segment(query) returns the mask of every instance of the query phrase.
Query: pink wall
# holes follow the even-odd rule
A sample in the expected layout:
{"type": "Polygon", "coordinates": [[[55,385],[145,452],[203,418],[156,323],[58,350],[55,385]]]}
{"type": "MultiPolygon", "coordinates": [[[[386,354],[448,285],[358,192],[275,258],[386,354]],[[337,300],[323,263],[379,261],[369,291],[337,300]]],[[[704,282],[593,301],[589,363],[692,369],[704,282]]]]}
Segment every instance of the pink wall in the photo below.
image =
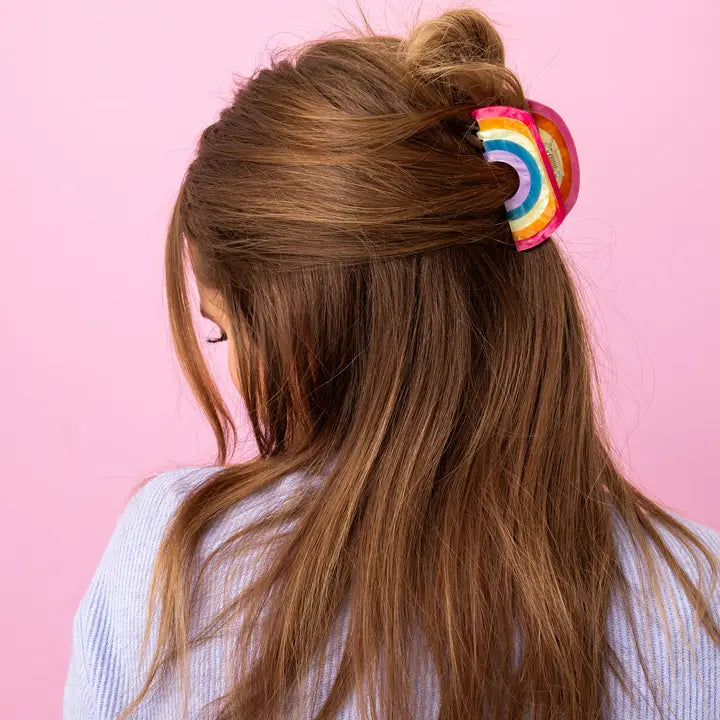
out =
{"type": "MultiPolygon", "coordinates": [[[[69,649],[71,618],[127,495],[138,480],[172,466],[204,461],[212,457],[212,440],[174,364],[163,304],[162,247],[170,203],[197,136],[229,98],[232,71],[246,73],[266,58],[266,49],[333,31],[343,18],[325,2],[269,4],[227,2],[119,2],[6,0],[0,25],[3,154],[2,190],[3,260],[0,265],[4,346],[1,361],[4,500],[0,509],[3,638],[0,674],[0,716],[9,720],[58,717],[69,649]]],[[[583,276],[601,341],[608,405],[615,438],[633,478],[656,496],[693,519],[720,529],[717,424],[720,347],[717,324],[720,247],[708,223],[716,206],[720,96],[718,52],[713,33],[720,19],[716,0],[602,2],[504,0],[480,5],[501,23],[510,59],[531,97],[558,108],[576,137],[583,175],[579,200],[561,233],[583,276]]],[[[365,0],[371,21],[400,32],[413,13],[365,0]]]]}

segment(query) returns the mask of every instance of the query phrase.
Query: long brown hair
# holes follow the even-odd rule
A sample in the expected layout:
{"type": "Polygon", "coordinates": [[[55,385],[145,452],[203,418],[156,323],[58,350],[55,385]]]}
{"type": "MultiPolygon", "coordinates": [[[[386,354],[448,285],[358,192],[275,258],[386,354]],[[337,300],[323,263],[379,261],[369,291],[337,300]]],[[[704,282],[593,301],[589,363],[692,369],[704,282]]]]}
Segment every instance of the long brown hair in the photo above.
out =
{"type": "Polygon", "coordinates": [[[174,205],[166,246],[167,294],[174,341],[183,369],[217,436],[219,470],[183,499],[163,540],[155,568],[144,648],[154,608],[159,608],[158,640],[144,689],[120,717],[137,707],[161,669],[180,668],[186,699],[188,651],[211,630],[191,637],[193,610],[218,557],[232,563],[254,543],[271,548],[261,573],[215,617],[214,630],[238,619],[236,672],[215,718],[280,718],[322,652],[343,606],[349,607],[347,639],[334,685],[318,718],[334,718],[348,694],[369,682],[372,717],[410,718],[409,662],[415,630],[420,632],[438,675],[441,718],[528,718],[600,718],[606,667],[623,677],[605,630],[611,598],[630,603],[613,532],[619,522],[651,570],[658,559],[669,565],[704,627],[720,646],[720,633],[706,596],[670,551],[666,531],[715,571],[713,554],[688,528],[632,486],[617,468],[601,415],[597,380],[580,300],[568,262],[553,238],[525,253],[514,248],[503,204],[517,189],[517,176],[510,166],[486,163],[470,133],[472,108],[495,103],[528,109],[519,80],[505,65],[503,42],[487,17],[475,9],[456,9],[415,25],[405,39],[383,35],[369,29],[301,44],[242,81],[230,106],[203,133],[174,205]],[[260,452],[254,460],[228,464],[236,428],[203,359],[191,317],[186,275],[189,258],[200,282],[221,292],[237,344],[242,393],[260,452]],[[325,473],[321,484],[307,483],[290,501],[229,538],[196,566],[199,547],[212,523],[244,499],[295,472],[325,473]],[[252,637],[261,650],[248,666],[252,637]]]}

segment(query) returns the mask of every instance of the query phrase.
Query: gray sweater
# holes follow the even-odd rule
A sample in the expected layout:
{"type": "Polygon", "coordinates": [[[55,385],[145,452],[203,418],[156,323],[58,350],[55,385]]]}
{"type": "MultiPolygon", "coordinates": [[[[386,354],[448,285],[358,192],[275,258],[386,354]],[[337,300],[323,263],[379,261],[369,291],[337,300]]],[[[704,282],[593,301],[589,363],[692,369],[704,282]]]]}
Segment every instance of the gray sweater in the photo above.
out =
{"type": "MultiPolygon", "coordinates": [[[[119,519],[98,566],[74,616],[72,646],[63,702],[64,720],[103,720],[113,718],[139,688],[142,675],[138,668],[138,654],[144,626],[150,578],[159,543],[172,513],[186,492],[218,468],[175,469],[155,477],[134,494],[119,519]]],[[[695,635],[691,607],[666,565],[659,566],[664,587],[662,604],[669,616],[671,631],[668,638],[663,631],[661,606],[652,600],[649,622],[640,626],[643,652],[667,702],[666,717],[681,720],[720,720],[720,651],[702,628],[695,635]]],[[[647,720],[660,716],[652,700],[630,632],[629,625],[618,604],[612,606],[607,621],[611,641],[635,690],[628,697],[609,671],[610,699],[605,718],[621,720],[647,720]]],[[[213,717],[202,707],[222,694],[229,645],[221,635],[191,651],[189,716],[193,720],[213,717]]],[[[204,542],[205,551],[217,545],[225,536],[284,499],[307,476],[289,475],[268,490],[250,497],[213,529],[204,542]]],[[[168,675],[147,697],[133,718],[145,720],[175,720],[181,718],[182,697],[177,681],[168,675]]],[[[437,687],[431,665],[423,661],[417,664],[415,718],[436,718],[438,713],[437,687]]],[[[341,651],[347,616],[339,616],[326,663],[321,669],[321,703],[332,682],[341,651]]],[[[649,596],[644,590],[643,573],[621,532],[618,545],[625,573],[636,591],[637,608],[649,596]]],[[[715,554],[720,558],[720,533],[683,520],[709,544],[715,554]]],[[[694,580],[699,577],[695,563],[679,543],[669,539],[673,551],[694,580]]],[[[218,592],[208,592],[200,611],[202,618],[210,618],[223,600],[218,582],[218,592]]],[[[252,570],[253,557],[249,554],[230,590],[234,591],[247,582],[252,570]]],[[[359,718],[356,696],[350,697],[341,718],[359,718]]],[[[715,617],[720,620],[720,589],[716,588],[712,600],[715,617]]],[[[307,712],[297,711],[293,718],[308,717],[307,712]]]]}

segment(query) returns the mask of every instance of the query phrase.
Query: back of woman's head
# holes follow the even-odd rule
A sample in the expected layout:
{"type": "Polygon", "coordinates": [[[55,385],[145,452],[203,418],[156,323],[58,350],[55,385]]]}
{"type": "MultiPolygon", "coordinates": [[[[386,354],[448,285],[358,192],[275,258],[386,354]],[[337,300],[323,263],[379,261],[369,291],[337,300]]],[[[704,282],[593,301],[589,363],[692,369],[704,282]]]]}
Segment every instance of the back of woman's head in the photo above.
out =
{"type": "MultiPolygon", "coordinates": [[[[257,441],[267,454],[287,445],[289,433],[298,443],[345,438],[351,425],[367,423],[367,413],[394,406],[398,414],[421,399],[438,428],[469,420],[461,402],[495,429],[504,420],[486,414],[490,408],[508,418],[507,427],[522,431],[523,417],[532,413],[536,383],[555,384],[565,375],[584,404],[587,380],[575,303],[561,255],[552,241],[532,253],[517,253],[505,217],[504,203],[517,189],[517,175],[508,165],[487,163],[481,156],[469,113],[473,107],[495,103],[527,107],[518,79],[504,66],[502,42],[483,14],[462,10],[418,27],[406,41],[377,36],[317,41],[295,50],[295,55],[258,72],[238,90],[233,102],[203,134],[179,195],[171,251],[169,287],[178,287],[182,238],[190,238],[200,281],[219,290],[238,325],[233,336],[250,340],[237,350],[254,374],[264,373],[266,396],[258,405],[247,395],[248,407],[268,413],[257,441]]],[[[171,294],[173,317],[179,311],[171,294]]]]}
{"type": "MultiPolygon", "coordinates": [[[[678,523],[628,485],[611,458],[595,399],[595,378],[578,296],[565,260],[553,238],[526,253],[516,251],[503,205],[518,187],[517,173],[509,166],[485,161],[472,130],[472,108],[497,104],[528,108],[519,80],[505,65],[503,43],[487,18],[477,10],[459,9],[420,24],[404,39],[372,33],[306,43],[243,82],[229,107],[204,131],[177,198],[167,242],[167,288],[174,338],[185,371],[216,432],[221,462],[226,462],[234,425],[204,364],[192,324],[184,268],[187,249],[198,281],[222,296],[238,360],[237,373],[261,454],[254,461],[227,465],[180,507],[158,558],[156,579],[162,610],[157,661],[182,661],[188,649],[181,628],[191,605],[182,581],[206,527],[224,510],[291,471],[327,469],[325,478],[262,526],[293,519],[293,533],[276,538],[274,559],[226,615],[275,599],[255,627],[263,650],[252,670],[239,677],[218,717],[277,717],[325,644],[344,601],[350,606],[348,645],[323,717],[333,717],[347,692],[383,666],[382,717],[411,717],[406,664],[415,628],[421,630],[438,673],[442,717],[522,717],[531,703],[541,718],[598,718],[602,702],[602,667],[616,666],[603,623],[613,590],[623,587],[613,536],[613,518],[620,517],[641,543],[655,520],[694,543],[678,523]]],[[[224,550],[230,557],[241,552],[237,536],[224,550]]]]}

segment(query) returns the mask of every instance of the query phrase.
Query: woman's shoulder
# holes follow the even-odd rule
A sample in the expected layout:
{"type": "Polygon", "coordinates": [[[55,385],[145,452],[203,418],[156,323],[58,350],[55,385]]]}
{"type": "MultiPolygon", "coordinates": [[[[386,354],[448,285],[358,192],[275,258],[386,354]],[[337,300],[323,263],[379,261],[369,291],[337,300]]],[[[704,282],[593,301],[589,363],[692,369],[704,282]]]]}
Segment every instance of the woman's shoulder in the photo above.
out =
{"type": "MultiPolygon", "coordinates": [[[[686,575],[694,583],[699,583],[706,591],[711,592],[710,585],[713,581],[713,568],[720,570],[720,532],[674,511],[671,516],[682,532],[675,531],[669,526],[658,521],[652,521],[653,534],[661,541],[667,552],[661,552],[649,533],[644,533],[645,548],[650,552],[649,557],[624,524],[617,520],[615,527],[616,548],[623,575],[636,592],[645,592],[647,582],[652,582],[648,557],[652,558],[652,562],[660,588],[675,594],[682,589],[683,583],[678,572],[686,575]],[[699,544],[688,538],[688,532],[699,544]]],[[[714,589],[718,593],[718,586],[716,581],[714,589]]],[[[712,599],[720,599],[714,594],[712,599]]]]}
{"type": "MultiPolygon", "coordinates": [[[[136,550],[146,548],[144,540],[153,541],[159,532],[164,530],[173,513],[185,496],[202,483],[215,472],[222,468],[211,466],[190,466],[171,469],[147,478],[134,488],[118,518],[105,552],[118,549],[122,539],[130,535],[138,542],[134,544],[136,550]]],[[[148,545],[155,544],[149,541],[148,545]]]]}
{"type": "Polygon", "coordinates": [[[146,479],[131,492],[114,525],[88,589],[101,584],[104,591],[111,592],[115,587],[128,588],[136,580],[144,577],[148,568],[153,562],[163,536],[174,513],[184,497],[220,468],[207,466],[195,466],[171,469],[146,479]]]}
{"type": "MultiPolygon", "coordinates": [[[[168,470],[143,481],[131,494],[115,523],[84,599],[88,604],[88,597],[92,591],[103,591],[106,597],[112,597],[116,591],[126,596],[128,589],[140,584],[147,585],[148,573],[154,562],[162,540],[177,509],[186,497],[222,468],[222,466],[190,466],[168,470]]],[[[227,517],[227,521],[217,529],[222,533],[226,526],[236,528],[275,505],[294,478],[289,475],[268,488],[250,495],[227,517]]]]}
{"type": "MultiPolygon", "coordinates": [[[[100,563],[106,563],[112,558],[117,557],[121,566],[131,568],[121,556],[130,552],[137,561],[138,555],[148,555],[152,561],[171,519],[181,503],[192,491],[202,485],[215,473],[222,470],[224,466],[190,466],[169,470],[146,479],[134,489],[118,518],[100,563]]],[[[288,475],[266,489],[250,494],[227,518],[230,524],[235,526],[275,506],[277,500],[285,497],[285,490],[292,485],[296,475],[288,475]]]]}
{"type": "Polygon", "coordinates": [[[631,537],[630,533],[619,525],[616,536],[619,560],[625,582],[625,593],[619,588],[615,594],[608,615],[608,640],[629,685],[625,690],[614,674],[609,675],[610,718],[633,720],[668,716],[686,720],[720,718],[720,637],[714,637],[700,621],[691,594],[687,592],[685,580],[701,589],[716,627],[720,627],[720,582],[714,571],[720,569],[720,532],[675,513],[673,518],[703,544],[707,555],[681,535],[658,523],[653,526],[668,553],[661,553],[652,543],[645,548],[650,556],[631,537]]]}
{"type": "MultiPolygon", "coordinates": [[[[90,581],[76,609],[72,625],[72,648],[64,696],[64,718],[111,717],[128,699],[128,688],[137,687],[141,677],[137,673],[138,649],[144,632],[152,575],[160,545],[175,512],[185,497],[223,467],[219,466],[190,466],[168,470],[145,480],[133,491],[116,521],[90,581]]],[[[293,478],[287,477],[269,488],[247,498],[230,517],[232,528],[237,527],[273,504],[273,499],[282,495],[282,488],[293,478]]]]}

